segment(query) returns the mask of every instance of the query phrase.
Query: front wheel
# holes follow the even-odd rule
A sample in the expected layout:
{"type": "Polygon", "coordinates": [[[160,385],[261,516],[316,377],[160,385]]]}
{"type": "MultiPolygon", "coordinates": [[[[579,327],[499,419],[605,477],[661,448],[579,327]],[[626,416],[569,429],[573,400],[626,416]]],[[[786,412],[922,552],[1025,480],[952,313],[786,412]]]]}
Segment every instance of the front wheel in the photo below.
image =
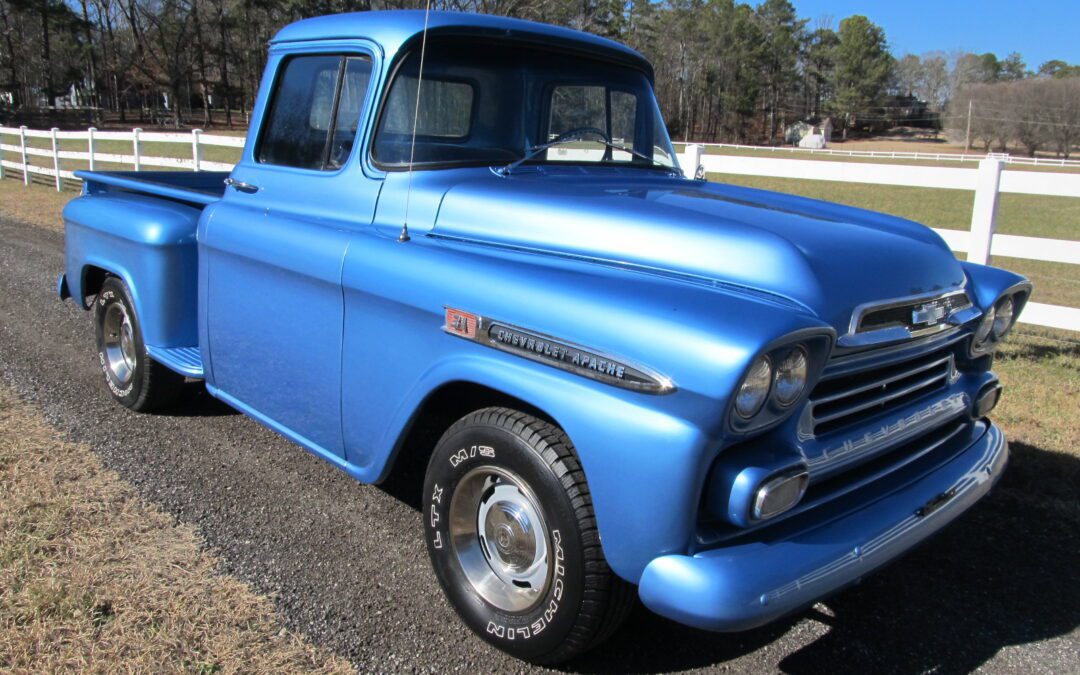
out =
{"type": "Polygon", "coordinates": [[[439,583],[464,622],[486,641],[517,657],[538,663],[554,663],[568,659],[600,643],[620,625],[633,603],[633,587],[614,575],[603,557],[586,479],[568,438],[559,428],[532,416],[505,408],[489,408],[470,414],[453,425],[440,440],[430,460],[425,481],[423,510],[428,551],[439,583]]]}
{"type": "Polygon", "coordinates": [[[165,406],[174,401],[182,390],[184,377],[153,360],[147,353],[140,325],[129,293],[123,282],[114,276],[104,282],[94,302],[94,322],[99,364],[104,375],[106,384],[113,398],[122,405],[137,411],[147,411],[165,406]]]}

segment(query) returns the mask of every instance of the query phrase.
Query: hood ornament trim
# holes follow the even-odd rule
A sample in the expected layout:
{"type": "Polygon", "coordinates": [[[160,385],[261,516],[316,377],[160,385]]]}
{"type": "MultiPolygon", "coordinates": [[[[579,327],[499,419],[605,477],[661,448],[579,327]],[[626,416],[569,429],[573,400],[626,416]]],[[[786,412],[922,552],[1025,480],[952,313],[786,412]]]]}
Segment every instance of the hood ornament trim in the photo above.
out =
{"type": "Polygon", "coordinates": [[[847,333],[838,338],[837,345],[844,348],[863,347],[901,341],[938,333],[980,317],[982,312],[977,309],[965,289],[961,286],[958,290],[915,295],[860,304],[853,311],[847,333]],[[877,323],[867,326],[868,319],[874,315],[880,315],[877,323]]]}

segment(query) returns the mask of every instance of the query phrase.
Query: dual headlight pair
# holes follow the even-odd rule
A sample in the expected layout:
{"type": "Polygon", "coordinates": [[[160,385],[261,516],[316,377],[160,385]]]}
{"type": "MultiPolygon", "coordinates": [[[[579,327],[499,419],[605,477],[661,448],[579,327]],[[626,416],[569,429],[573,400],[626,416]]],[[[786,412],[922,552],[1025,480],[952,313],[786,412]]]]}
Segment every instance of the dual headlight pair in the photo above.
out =
{"type": "Polygon", "coordinates": [[[979,356],[989,353],[1007,334],[1014,324],[1016,316],[1016,301],[1013,295],[1005,295],[986,311],[976,329],[972,342],[971,352],[975,356],[979,356]]]}
{"type": "Polygon", "coordinates": [[[734,409],[737,416],[744,420],[749,420],[759,413],[770,398],[778,408],[787,408],[799,400],[806,388],[809,369],[809,359],[807,351],[801,344],[788,349],[780,358],[775,366],[771,358],[767,355],[758,356],[751,366],[736,395],[734,409]]]}

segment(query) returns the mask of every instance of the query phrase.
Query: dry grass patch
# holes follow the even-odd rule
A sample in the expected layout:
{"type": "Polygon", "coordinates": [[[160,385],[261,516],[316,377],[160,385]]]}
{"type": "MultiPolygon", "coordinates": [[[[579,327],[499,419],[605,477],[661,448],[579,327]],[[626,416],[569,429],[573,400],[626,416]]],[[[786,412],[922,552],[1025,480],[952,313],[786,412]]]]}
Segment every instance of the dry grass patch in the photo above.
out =
{"type": "Polygon", "coordinates": [[[218,559],[204,550],[195,529],[177,524],[170,517],[141,501],[131,487],[105,468],[88,448],[63,441],[34,408],[0,387],[0,671],[33,672],[298,672],[351,672],[349,665],[312,647],[280,626],[270,601],[236,579],[216,574],[218,559]]]}
{"type": "Polygon", "coordinates": [[[58,193],[52,185],[48,187],[34,183],[29,186],[23,185],[21,176],[17,176],[6,168],[4,179],[0,181],[0,212],[9,217],[41,227],[57,230],[62,229],[62,211],[65,204],[80,193],[69,189],[58,193]]]}

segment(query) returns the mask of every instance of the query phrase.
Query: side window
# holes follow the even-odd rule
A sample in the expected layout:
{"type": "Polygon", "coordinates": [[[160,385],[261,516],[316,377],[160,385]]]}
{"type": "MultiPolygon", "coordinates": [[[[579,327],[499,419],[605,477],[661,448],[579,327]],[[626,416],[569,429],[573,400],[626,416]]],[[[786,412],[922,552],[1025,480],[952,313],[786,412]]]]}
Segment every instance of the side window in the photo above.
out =
{"type": "Polygon", "coordinates": [[[338,169],[345,162],[353,145],[371,72],[371,61],[365,57],[333,55],[294,56],[286,61],[276,82],[256,152],[257,161],[262,163],[318,170],[338,169]]]}

